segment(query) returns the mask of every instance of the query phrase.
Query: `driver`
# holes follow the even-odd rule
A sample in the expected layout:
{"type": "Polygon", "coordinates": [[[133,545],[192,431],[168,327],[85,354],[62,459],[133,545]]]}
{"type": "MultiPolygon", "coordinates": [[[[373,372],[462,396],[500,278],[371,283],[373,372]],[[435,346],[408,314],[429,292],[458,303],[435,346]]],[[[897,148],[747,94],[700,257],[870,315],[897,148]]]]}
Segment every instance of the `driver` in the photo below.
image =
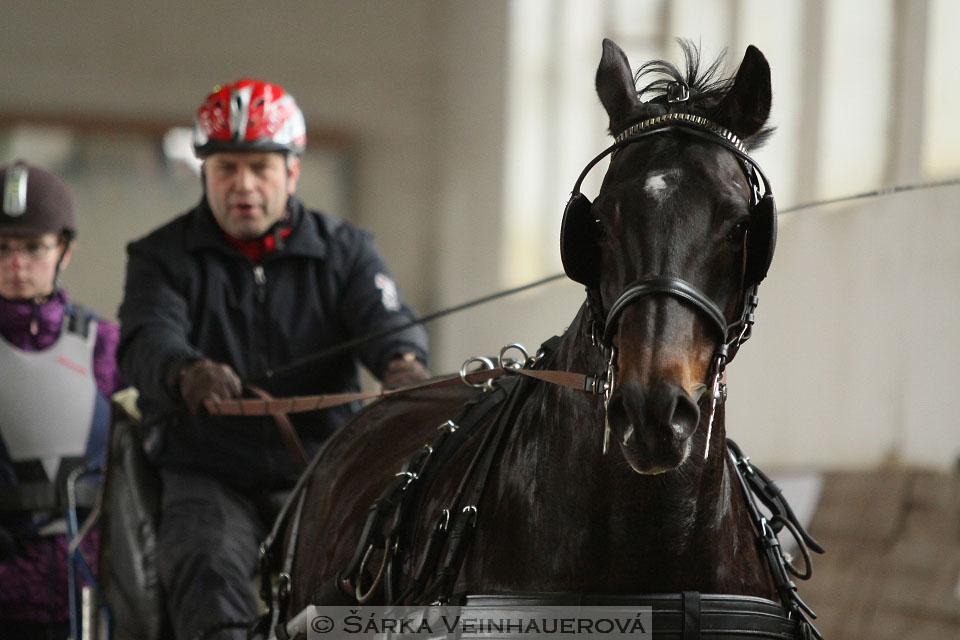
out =
{"type": "MultiPolygon", "coordinates": [[[[145,436],[146,453],[160,468],[163,490],[158,538],[158,568],[176,638],[188,640],[216,623],[249,620],[257,614],[257,601],[249,585],[257,567],[258,545],[274,515],[269,495],[290,489],[300,472],[270,417],[221,418],[206,414],[203,402],[241,396],[242,381],[265,380],[264,389],[277,396],[359,391],[358,360],[388,388],[427,379],[427,336],[419,325],[387,333],[413,320],[369,234],[347,222],[309,208],[295,196],[306,138],[303,115],[291,95],[274,83],[245,79],[215,88],[198,108],[194,130],[194,149],[202,164],[203,195],[196,207],[128,246],[125,294],[120,308],[121,338],[118,356],[122,372],[140,392],[139,405],[149,429],[145,436]],[[277,367],[358,337],[376,333],[381,336],[296,375],[270,375],[277,367]],[[157,420],[185,404],[190,413],[157,420]]],[[[343,406],[290,417],[310,457],[356,407],[343,406]]],[[[244,638],[243,629],[221,630],[210,638],[244,638]]]]}

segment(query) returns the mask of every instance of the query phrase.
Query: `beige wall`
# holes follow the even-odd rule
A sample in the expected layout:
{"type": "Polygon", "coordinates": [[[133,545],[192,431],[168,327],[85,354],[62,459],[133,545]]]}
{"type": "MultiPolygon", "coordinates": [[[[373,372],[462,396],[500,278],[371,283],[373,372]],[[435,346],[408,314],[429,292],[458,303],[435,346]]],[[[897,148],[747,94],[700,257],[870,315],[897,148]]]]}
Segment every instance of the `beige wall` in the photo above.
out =
{"type": "Polygon", "coordinates": [[[729,369],[728,431],[759,460],[770,460],[786,465],[831,468],[853,467],[870,468],[882,463],[910,464],[952,469],[960,453],[960,429],[957,422],[955,373],[960,357],[960,342],[956,335],[960,298],[957,294],[960,271],[960,218],[957,209],[960,186],[861,201],[846,207],[839,205],[782,216],[777,253],[768,278],[762,286],[755,335],[729,369]]]}

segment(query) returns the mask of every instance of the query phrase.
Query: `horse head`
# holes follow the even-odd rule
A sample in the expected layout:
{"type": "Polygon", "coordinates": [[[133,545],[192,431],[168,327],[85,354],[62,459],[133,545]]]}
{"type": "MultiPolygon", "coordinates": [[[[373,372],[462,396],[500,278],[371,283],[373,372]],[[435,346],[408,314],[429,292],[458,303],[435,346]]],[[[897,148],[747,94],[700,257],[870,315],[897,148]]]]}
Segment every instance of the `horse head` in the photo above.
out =
{"type": "MultiPolygon", "coordinates": [[[[701,76],[697,51],[686,43],[687,74],[664,62],[646,64],[640,73],[658,72],[667,75],[638,92],[626,55],[611,40],[605,40],[595,84],[616,142],[591,162],[580,176],[564,217],[560,246],[565,269],[571,278],[586,285],[595,333],[602,335],[608,361],[607,419],[610,438],[637,473],[654,474],[676,469],[692,455],[695,445],[709,447],[710,434],[695,435],[713,420],[709,413],[725,365],[750,329],[756,287],[768,268],[775,236],[775,213],[769,183],[745,150],[763,139],[771,102],[770,69],[760,50],[749,46],[734,78],[715,80],[717,62],[701,76]],[[593,165],[609,155],[611,160],[598,196],[592,203],[579,193],[579,184],[593,165]],[[649,101],[640,100],[648,92],[656,95],[649,101]]],[[[718,441],[724,434],[719,430],[713,434],[718,441]]]]}

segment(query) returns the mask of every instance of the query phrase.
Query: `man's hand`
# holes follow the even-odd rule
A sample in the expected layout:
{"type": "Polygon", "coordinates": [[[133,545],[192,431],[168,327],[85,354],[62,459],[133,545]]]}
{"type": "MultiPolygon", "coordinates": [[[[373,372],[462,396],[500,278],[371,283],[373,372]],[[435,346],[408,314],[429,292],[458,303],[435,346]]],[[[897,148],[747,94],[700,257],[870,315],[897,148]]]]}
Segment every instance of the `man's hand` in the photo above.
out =
{"type": "Polygon", "coordinates": [[[238,376],[230,366],[210,360],[196,360],[188,363],[182,367],[179,373],[179,391],[191,412],[195,414],[203,407],[205,401],[210,400],[216,401],[239,397],[242,395],[242,384],[238,376]]]}
{"type": "Polygon", "coordinates": [[[430,372],[411,352],[394,358],[388,362],[383,374],[382,381],[383,389],[392,389],[412,385],[430,378],[430,372]]]}

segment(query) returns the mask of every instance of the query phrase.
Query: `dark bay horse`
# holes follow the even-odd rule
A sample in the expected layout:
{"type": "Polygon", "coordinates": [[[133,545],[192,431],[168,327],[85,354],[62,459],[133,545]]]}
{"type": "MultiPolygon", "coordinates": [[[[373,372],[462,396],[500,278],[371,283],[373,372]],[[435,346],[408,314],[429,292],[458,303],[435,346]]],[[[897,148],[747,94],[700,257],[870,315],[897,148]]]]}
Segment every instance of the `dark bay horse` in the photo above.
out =
{"type": "Polygon", "coordinates": [[[722,371],[751,330],[757,285],[767,273],[775,238],[775,213],[770,185],[746,152],[764,139],[771,98],[769,65],[759,50],[749,46],[734,78],[718,78],[718,63],[700,70],[698,51],[686,44],[686,72],[660,60],[643,66],[640,75],[657,77],[640,92],[623,50],[606,39],[595,83],[616,142],[585,168],[610,158],[600,194],[592,204],[575,188],[562,225],[561,251],[567,275],[587,286],[587,299],[562,337],[548,347],[537,368],[594,374],[595,393],[538,380],[493,385],[487,392],[468,387],[429,389],[388,398],[368,406],[332,438],[304,480],[302,514],[283,554],[290,559],[287,617],[311,604],[428,603],[463,594],[559,593],[592,594],[661,594],[694,592],[782,599],[783,591],[774,579],[735,457],[729,455],[724,427],[722,371]],[[449,433],[456,446],[436,441],[449,433]]]}

